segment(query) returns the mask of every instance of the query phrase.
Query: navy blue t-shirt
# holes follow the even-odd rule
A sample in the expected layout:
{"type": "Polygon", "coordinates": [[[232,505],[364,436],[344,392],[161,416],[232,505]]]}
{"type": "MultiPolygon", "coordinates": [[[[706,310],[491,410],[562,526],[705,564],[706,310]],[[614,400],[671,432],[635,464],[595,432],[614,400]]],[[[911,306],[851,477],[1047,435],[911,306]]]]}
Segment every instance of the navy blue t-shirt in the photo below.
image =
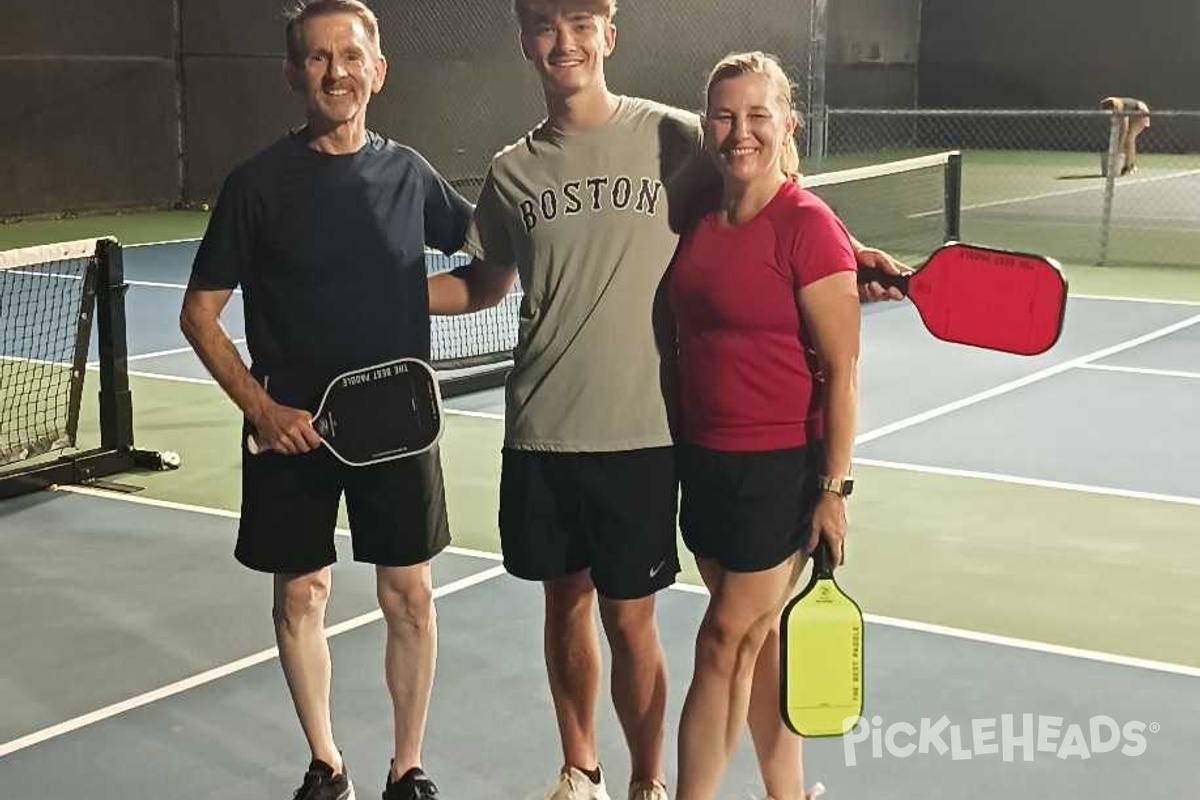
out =
{"type": "Polygon", "coordinates": [[[473,209],[417,152],[369,131],[365,146],[353,155],[328,155],[309,148],[300,132],[287,135],[231,172],[224,183],[193,265],[190,287],[200,289],[242,289],[252,370],[259,376],[281,372],[323,382],[340,372],[402,357],[429,358],[430,330],[424,249],[427,244],[450,255],[461,247],[473,209]]]}

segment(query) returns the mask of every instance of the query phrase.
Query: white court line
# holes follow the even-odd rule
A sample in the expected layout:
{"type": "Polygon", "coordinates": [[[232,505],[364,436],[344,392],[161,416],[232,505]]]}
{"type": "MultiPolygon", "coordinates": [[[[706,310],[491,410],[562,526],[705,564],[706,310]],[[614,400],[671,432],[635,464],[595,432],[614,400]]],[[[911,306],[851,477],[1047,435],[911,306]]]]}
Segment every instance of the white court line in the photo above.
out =
{"type": "Polygon", "coordinates": [[[83,281],[83,275],[64,274],[45,272],[39,272],[17,269],[8,270],[6,274],[13,274],[27,277],[42,278],[51,278],[75,281],[83,281]]]}
{"type": "MultiPolygon", "coordinates": [[[[177,291],[186,291],[188,287],[186,284],[132,280],[126,279],[125,283],[131,287],[165,289],[177,291]]],[[[238,286],[230,290],[233,295],[239,295],[243,294],[243,290],[238,286]]]]}
{"type": "MultiPolygon", "coordinates": [[[[127,373],[131,377],[143,378],[168,382],[182,383],[211,386],[220,386],[213,378],[200,378],[141,371],[131,370],[127,373]]],[[[100,367],[94,362],[87,365],[88,370],[97,371],[100,367]]],[[[140,357],[132,357],[127,360],[131,361],[140,357]]]]}
{"type": "Polygon", "coordinates": [[[131,370],[128,374],[132,377],[146,378],[150,379],[181,383],[211,386],[218,385],[215,380],[210,379],[181,376],[175,376],[131,370]]]}
{"type": "Polygon", "coordinates": [[[0,355],[0,361],[22,364],[33,364],[42,366],[71,367],[71,364],[64,362],[60,362],[41,359],[27,358],[18,356],[0,355]]]}
{"type": "MultiPolygon", "coordinates": [[[[77,275],[19,270],[12,270],[10,274],[39,278],[52,278],[75,281],[83,281],[83,276],[77,275]]],[[[186,290],[187,286],[182,284],[134,280],[125,279],[124,283],[130,286],[146,288],[156,288],[176,290],[186,290]]],[[[235,293],[241,293],[241,289],[235,289],[235,293]]]]}
{"type": "MultiPolygon", "coordinates": [[[[1110,665],[1123,666],[1190,677],[1200,677],[1200,668],[1187,665],[1144,659],[1023,639],[871,614],[863,614],[864,620],[873,624],[1018,649],[1087,660],[1110,665]]],[[[674,584],[671,589],[689,594],[708,595],[707,589],[702,586],[686,584],[674,584]]]]}
{"type": "Polygon", "coordinates": [[[173,283],[131,280],[128,279],[124,282],[130,286],[145,288],[156,288],[176,290],[186,290],[187,285],[173,283]]]}
{"type": "Polygon", "coordinates": [[[930,466],[855,457],[852,461],[858,465],[951,477],[971,478],[1003,483],[1061,490],[1090,494],[1195,506],[1200,506],[1200,498],[1161,494],[1040,479],[968,470],[930,466]]]}
{"type": "Polygon", "coordinates": [[[450,408],[445,408],[444,412],[449,415],[477,418],[504,421],[506,416],[502,413],[461,410],[450,408]]]}
{"type": "Polygon", "coordinates": [[[1200,379],[1200,373],[1183,371],[1131,367],[1093,364],[1086,364],[1079,368],[1084,369],[1123,373],[1185,378],[1200,379]]]}
{"type": "Polygon", "coordinates": [[[123,249],[128,249],[144,247],[153,247],[163,245],[185,244],[202,241],[200,238],[186,238],[184,239],[166,240],[133,244],[123,246],[123,249]]]}
{"type": "MultiPolygon", "coordinates": [[[[218,667],[46,728],[0,745],[0,758],[15,752],[118,715],[223,678],[278,657],[278,648],[271,648],[218,667]]],[[[480,572],[435,588],[433,594],[435,599],[450,595],[505,574],[504,566],[494,566],[480,572]]],[[[327,627],[326,639],[359,628],[382,619],[382,611],[376,610],[327,627]]]]}
{"type": "MultiPolygon", "coordinates": [[[[134,361],[187,353],[188,354],[194,353],[194,349],[190,346],[177,348],[129,356],[127,361],[134,361]]],[[[244,337],[230,339],[233,344],[244,344],[248,340],[244,337]]]]}
{"type": "MultiPolygon", "coordinates": [[[[967,205],[961,206],[961,211],[970,211],[1055,197],[1102,191],[1104,187],[1102,182],[1100,185],[1087,186],[1073,189],[1069,189],[967,205]]],[[[1182,172],[1130,180],[1123,180],[1118,184],[1123,187],[1147,184],[1196,175],[1200,175],[1200,170],[1187,170],[1182,172]]]]}
{"type": "MultiPolygon", "coordinates": [[[[136,496],[112,492],[79,485],[62,485],[53,487],[55,491],[129,503],[164,509],[232,519],[240,519],[240,514],[236,511],[136,496]]],[[[491,561],[498,561],[502,558],[499,554],[449,545],[444,552],[455,555],[466,556],[491,561]]],[[[335,528],[335,534],[348,537],[350,533],[347,529],[335,528]]]]}
{"type": "Polygon", "coordinates": [[[1101,349],[1036,372],[1024,377],[878,428],[859,435],[854,442],[860,445],[1004,394],[1087,364],[1166,336],[1200,322],[1200,313],[1184,320],[1122,343],[1101,349]]]}
{"type": "Polygon", "coordinates": [[[1171,305],[1195,307],[1200,307],[1200,301],[1195,301],[1155,298],[1145,298],[1125,296],[1107,296],[1069,293],[1069,297],[1073,299],[1112,301],[1134,303],[1171,305]]]}
{"type": "MultiPolygon", "coordinates": [[[[182,347],[127,356],[127,361],[132,362],[140,360],[145,360],[154,358],[195,352],[191,346],[182,347]]],[[[235,345],[245,343],[247,339],[243,338],[236,338],[231,340],[235,345]]],[[[99,361],[93,361],[88,363],[88,368],[94,368],[98,367],[99,361]]],[[[147,372],[144,376],[149,377],[153,375],[147,372]]]]}

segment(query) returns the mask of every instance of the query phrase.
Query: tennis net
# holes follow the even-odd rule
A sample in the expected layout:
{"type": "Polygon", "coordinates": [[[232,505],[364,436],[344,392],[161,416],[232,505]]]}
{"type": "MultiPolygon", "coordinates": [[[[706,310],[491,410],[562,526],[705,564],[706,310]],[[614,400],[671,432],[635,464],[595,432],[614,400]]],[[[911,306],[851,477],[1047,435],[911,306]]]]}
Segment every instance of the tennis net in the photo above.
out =
{"type": "MultiPolygon", "coordinates": [[[[511,360],[512,351],[516,345],[519,308],[523,294],[518,285],[496,306],[466,315],[431,317],[431,365],[440,372],[482,369],[511,360]]],[[[470,257],[461,253],[448,256],[436,251],[427,251],[425,256],[427,273],[431,275],[447,272],[469,263],[470,257]]]]}
{"type": "Polygon", "coordinates": [[[959,222],[961,202],[961,156],[956,150],[931,155],[806,176],[802,180],[803,184],[830,205],[858,240],[867,245],[887,250],[893,255],[917,266],[935,249],[946,241],[959,238],[959,222]]]}
{"type": "MultiPolygon", "coordinates": [[[[124,302],[125,288],[122,246],[108,237],[0,252],[0,500],[55,485],[100,482],[104,477],[138,468],[154,470],[178,468],[179,456],[171,452],[134,448],[132,395],[129,382],[124,302]],[[77,442],[85,375],[92,371],[89,356],[93,326],[95,330],[99,443],[85,450],[77,442]],[[53,459],[40,456],[72,448],[53,459]]],[[[127,489],[124,485],[108,482],[109,487],[127,489]]]]}
{"type": "Polygon", "coordinates": [[[84,240],[0,252],[0,465],[9,464],[75,445],[79,413],[94,308],[97,270],[97,240],[84,240]]]}
{"type": "MultiPolygon", "coordinates": [[[[945,241],[958,238],[961,189],[961,161],[958,152],[944,153],[806,176],[801,181],[835,210],[858,240],[916,265],[945,241]]],[[[458,317],[432,317],[431,327],[431,353],[434,369],[452,376],[442,378],[443,393],[457,394],[503,385],[517,341],[519,311],[523,294],[517,285],[497,307],[458,317]]],[[[429,274],[445,272],[467,263],[470,258],[462,253],[449,256],[430,250],[425,255],[429,274]]]]}

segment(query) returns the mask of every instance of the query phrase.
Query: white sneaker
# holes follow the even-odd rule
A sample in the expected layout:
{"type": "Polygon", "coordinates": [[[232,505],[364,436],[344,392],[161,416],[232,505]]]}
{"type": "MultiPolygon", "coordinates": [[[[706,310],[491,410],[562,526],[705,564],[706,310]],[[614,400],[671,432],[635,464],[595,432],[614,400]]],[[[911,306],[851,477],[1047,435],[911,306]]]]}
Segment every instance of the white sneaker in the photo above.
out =
{"type": "Polygon", "coordinates": [[[546,800],[611,800],[606,790],[602,770],[599,784],[595,783],[583,772],[573,767],[564,767],[560,773],[558,783],[546,797],[546,800]]]}
{"type": "Polygon", "coordinates": [[[665,785],[661,782],[657,780],[648,780],[630,784],[628,796],[629,800],[670,800],[665,785]]]}
{"type": "MultiPolygon", "coordinates": [[[[819,782],[813,785],[812,790],[805,793],[804,796],[804,800],[815,800],[825,795],[825,786],[819,782]]],[[[767,800],[773,800],[769,796],[764,799],[767,800]]]]}

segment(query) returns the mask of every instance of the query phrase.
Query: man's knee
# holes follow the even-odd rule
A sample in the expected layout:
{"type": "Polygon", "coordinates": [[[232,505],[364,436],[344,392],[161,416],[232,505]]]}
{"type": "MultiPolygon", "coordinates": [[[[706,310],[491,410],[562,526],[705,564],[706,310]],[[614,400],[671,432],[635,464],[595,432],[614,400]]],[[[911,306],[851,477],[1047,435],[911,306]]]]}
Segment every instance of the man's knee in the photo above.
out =
{"type": "Polygon", "coordinates": [[[380,608],[390,628],[395,629],[399,627],[423,631],[431,629],[436,617],[431,574],[428,564],[412,567],[379,568],[377,576],[377,597],[380,608]]]}
{"type": "Polygon", "coordinates": [[[638,651],[657,643],[657,631],[655,619],[655,597],[651,595],[647,597],[631,600],[618,600],[602,599],[600,603],[601,614],[607,638],[613,651],[638,651]]]}
{"type": "Polygon", "coordinates": [[[588,571],[583,570],[573,574],[550,580],[543,581],[543,586],[546,618],[550,621],[569,621],[584,615],[592,615],[596,592],[588,571]]]}
{"type": "Polygon", "coordinates": [[[331,581],[331,571],[327,568],[315,572],[302,575],[291,576],[277,575],[275,579],[274,601],[272,613],[276,623],[290,627],[313,618],[323,618],[330,593],[331,581]]]}

